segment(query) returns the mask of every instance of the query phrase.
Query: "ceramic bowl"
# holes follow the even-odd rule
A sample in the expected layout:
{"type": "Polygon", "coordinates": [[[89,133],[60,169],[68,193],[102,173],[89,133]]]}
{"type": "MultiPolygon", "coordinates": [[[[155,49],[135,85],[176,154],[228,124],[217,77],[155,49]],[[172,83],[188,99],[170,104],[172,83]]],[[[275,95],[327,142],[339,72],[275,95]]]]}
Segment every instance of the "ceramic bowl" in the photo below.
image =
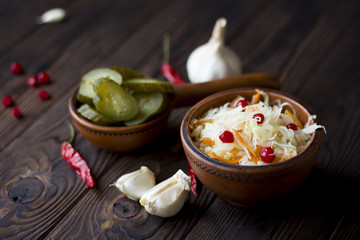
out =
{"type": "MultiPolygon", "coordinates": [[[[322,133],[318,130],[314,133],[306,149],[295,157],[281,163],[257,166],[243,166],[225,163],[211,158],[199,150],[195,145],[190,135],[191,130],[189,126],[193,119],[201,117],[205,112],[211,108],[220,106],[240,95],[250,100],[252,95],[255,93],[255,89],[234,89],[218,93],[210,96],[202,100],[193,106],[185,115],[182,122],[180,131],[182,144],[188,161],[200,181],[210,190],[225,200],[237,205],[248,206],[259,204],[265,200],[276,198],[291,191],[297,187],[306,179],[314,165],[317,158],[322,133]]],[[[307,122],[309,116],[313,114],[309,108],[288,94],[276,90],[264,89],[269,95],[271,100],[278,99],[289,102],[295,109],[301,122],[307,122]]]]}
{"type": "Polygon", "coordinates": [[[112,152],[128,152],[136,150],[144,146],[154,139],[162,130],[166,128],[167,120],[172,108],[172,104],[168,104],[166,110],[159,116],[145,123],[134,126],[103,126],[95,124],[81,116],[77,111],[77,103],[76,98],[78,90],[76,90],[69,99],[68,104],[68,109],[77,130],[88,140],[99,147],[112,152]]]}

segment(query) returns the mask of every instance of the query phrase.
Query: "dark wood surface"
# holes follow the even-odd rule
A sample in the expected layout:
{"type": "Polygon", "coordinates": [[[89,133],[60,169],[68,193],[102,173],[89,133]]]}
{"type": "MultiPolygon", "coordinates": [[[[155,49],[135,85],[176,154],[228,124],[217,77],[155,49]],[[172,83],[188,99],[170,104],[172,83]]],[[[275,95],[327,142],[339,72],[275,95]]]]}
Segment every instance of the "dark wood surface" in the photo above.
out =
{"type": "Polygon", "coordinates": [[[359,156],[360,118],[360,1],[332,1],[320,0],[288,1],[284,0],[234,1],[166,1],[162,0],[142,1],[36,0],[32,1],[2,0],[0,7],[0,96],[12,95],[24,115],[20,120],[12,117],[11,108],[0,107],[0,239],[360,239],[360,213],[359,200],[360,160],[359,156]],[[267,72],[279,77],[282,90],[295,96],[310,105],[327,131],[323,138],[319,158],[309,178],[298,189],[276,201],[252,208],[234,208],[202,186],[198,198],[190,194],[180,214],[170,218],[163,218],[149,215],[137,202],[129,200],[114,187],[108,187],[121,175],[146,165],[156,173],[157,181],[165,180],[180,168],[186,171],[187,163],[180,141],[179,130],[181,120],[188,108],[178,108],[172,112],[166,132],[140,151],[123,154],[111,153],[96,147],[78,134],[74,146],[88,162],[96,181],[96,188],[90,191],[62,158],[60,152],[61,143],[70,136],[66,122],[70,117],[66,106],[68,98],[78,85],[82,75],[91,69],[116,65],[132,68],[161,79],[160,68],[162,57],[162,36],[168,32],[171,37],[171,62],[186,79],[185,62],[191,51],[208,40],[215,20],[222,16],[228,19],[226,42],[241,58],[244,73],[267,72]],[[65,8],[70,16],[64,23],[50,25],[35,25],[36,17],[48,9],[59,6],[65,8]],[[29,88],[26,84],[27,77],[44,70],[52,76],[51,84],[36,88],[29,88]],[[26,71],[21,75],[14,75],[8,70],[12,61],[21,61],[26,71]],[[47,89],[52,97],[47,101],[40,101],[36,95],[41,88],[47,89]]]}

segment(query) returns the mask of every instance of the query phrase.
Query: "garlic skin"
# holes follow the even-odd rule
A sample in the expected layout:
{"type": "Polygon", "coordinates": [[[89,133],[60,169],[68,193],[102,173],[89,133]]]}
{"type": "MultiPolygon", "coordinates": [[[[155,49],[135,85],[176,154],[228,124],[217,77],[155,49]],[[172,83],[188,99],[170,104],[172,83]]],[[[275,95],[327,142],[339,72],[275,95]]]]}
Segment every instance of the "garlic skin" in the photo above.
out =
{"type": "Polygon", "coordinates": [[[49,23],[53,23],[60,22],[64,20],[66,16],[66,11],[62,8],[54,8],[49,10],[44,13],[39,17],[38,16],[37,22],[38,24],[49,23]]]}
{"type": "Polygon", "coordinates": [[[140,204],[145,207],[146,211],[151,214],[163,217],[169,217],[173,216],[179,212],[183,206],[186,200],[187,194],[191,187],[191,178],[185,174],[182,170],[178,170],[173,176],[156,185],[145,193],[140,200],[140,204]]]}
{"type": "Polygon", "coordinates": [[[189,80],[193,83],[197,83],[209,81],[216,79],[237,75],[241,74],[241,62],[238,56],[230,49],[224,45],[225,34],[226,26],[227,22],[225,18],[219,18],[216,22],[210,39],[207,43],[200,46],[193,51],[189,56],[186,64],[187,72],[189,80]]]}
{"type": "Polygon", "coordinates": [[[146,192],[154,186],[155,186],[155,176],[153,172],[147,167],[142,165],[140,169],[133,172],[122,175],[113,185],[115,186],[128,197],[134,200],[137,200],[141,198],[145,192],[146,192]]]}

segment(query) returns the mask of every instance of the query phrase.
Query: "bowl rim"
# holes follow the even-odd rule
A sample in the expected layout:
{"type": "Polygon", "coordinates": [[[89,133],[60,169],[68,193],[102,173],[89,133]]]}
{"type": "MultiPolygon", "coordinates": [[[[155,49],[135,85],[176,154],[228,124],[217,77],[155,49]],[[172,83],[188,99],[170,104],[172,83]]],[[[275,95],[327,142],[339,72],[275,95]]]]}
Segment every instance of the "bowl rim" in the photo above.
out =
{"type": "Polygon", "coordinates": [[[115,133],[122,133],[137,132],[141,131],[142,132],[148,130],[146,129],[151,129],[158,125],[162,124],[163,121],[166,121],[173,107],[174,101],[174,97],[170,95],[167,106],[164,111],[151,120],[138,125],[130,126],[113,126],[99,125],[92,122],[88,120],[83,117],[76,111],[77,95],[79,88],[78,86],[70,96],[68,102],[68,109],[72,117],[77,124],[84,128],[93,132],[110,133],[108,134],[115,133]]]}
{"type": "MultiPolygon", "coordinates": [[[[294,157],[282,162],[273,164],[252,166],[244,165],[237,165],[219,161],[210,157],[198,149],[193,142],[189,134],[189,125],[191,118],[194,114],[196,109],[206,103],[217,98],[217,97],[238,92],[250,91],[254,91],[257,89],[262,90],[268,93],[272,93],[277,95],[281,95],[292,100],[293,101],[306,112],[309,116],[314,115],[313,111],[307,104],[288,93],[277,90],[265,88],[250,88],[238,88],[222,91],[211,95],[203,99],[190,108],[185,115],[182,121],[180,129],[180,133],[183,144],[190,148],[190,150],[204,161],[209,163],[214,166],[223,168],[227,169],[244,171],[249,172],[267,171],[271,171],[281,169],[300,161],[304,156],[310,153],[310,152],[319,148],[320,143],[322,135],[322,133],[319,128],[313,133],[311,138],[306,148],[294,157]]],[[[315,119],[311,120],[315,123],[315,119]]],[[[317,123],[319,122],[317,119],[317,123]]]]}

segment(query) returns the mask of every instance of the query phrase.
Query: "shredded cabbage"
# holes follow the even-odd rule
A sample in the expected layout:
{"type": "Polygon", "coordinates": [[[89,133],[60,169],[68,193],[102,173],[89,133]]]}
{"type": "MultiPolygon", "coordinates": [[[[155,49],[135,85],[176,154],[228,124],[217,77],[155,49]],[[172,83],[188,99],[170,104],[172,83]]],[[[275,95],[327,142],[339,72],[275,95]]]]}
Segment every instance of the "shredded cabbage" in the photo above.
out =
{"type": "Polygon", "coordinates": [[[202,118],[196,119],[192,122],[192,130],[191,134],[197,147],[203,152],[214,158],[225,162],[243,165],[264,165],[269,163],[263,162],[260,156],[261,149],[271,147],[275,153],[275,158],[272,163],[282,162],[295,156],[305,149],[314,131],[319,128],[325,129],[324,127],[315,123],[311,124],[311,120],[317,116],[310,116],[303,128],[299,128],[295,131],[286,127],[289,123],[297,124],[292,117],[284,113],[284,107],[290,108],[296,118],[296,113],[293,107],[287,102],[282,102],[278,99],[269,104],[269,95],[262,90],[256,90],[261,96],[263,100],[256,103],[245,106],[234,106],[229,102],[220,107],[211,109],[206,112],[202,118]],[[245,146],[235,137],[234,143],[223,143],[218,136],[226,130],[232,132],[236,137],[235,131],[239,132],[242,139],[247,146],[245,146]],[[259,125],[253,115],[261,112],[264,116],[264,121],[259,125]],[[251,155],[251,150],[255,155],[251,155]]]}

